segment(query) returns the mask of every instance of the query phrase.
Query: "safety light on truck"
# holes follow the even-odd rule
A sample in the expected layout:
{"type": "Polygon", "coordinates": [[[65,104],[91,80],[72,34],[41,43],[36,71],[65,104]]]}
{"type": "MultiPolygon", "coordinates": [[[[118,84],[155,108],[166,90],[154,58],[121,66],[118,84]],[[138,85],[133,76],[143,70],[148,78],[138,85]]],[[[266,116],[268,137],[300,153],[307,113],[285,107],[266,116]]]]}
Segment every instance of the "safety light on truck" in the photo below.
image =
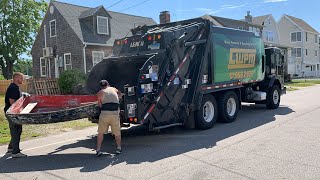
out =
{"type": "Polygon", "coordinates": [[[152,36],[148,36],[148,41],[151,41],[152,40],[152,36]]]}
{"type": "Polygon", "coordinates": [[[157,38],[159,39],[157,40],[161,39],[161,35],[159,34],[157,38]]]}
{"type": "Polygon", "coordinates": [[[117,45],[120,45],[120,41],[117,41],[117,45]]]}
{"type": "Polygon", "coordinates": [[[128,44],[128,40],[126,40],[125,39],[124,44],[128,44]]]}

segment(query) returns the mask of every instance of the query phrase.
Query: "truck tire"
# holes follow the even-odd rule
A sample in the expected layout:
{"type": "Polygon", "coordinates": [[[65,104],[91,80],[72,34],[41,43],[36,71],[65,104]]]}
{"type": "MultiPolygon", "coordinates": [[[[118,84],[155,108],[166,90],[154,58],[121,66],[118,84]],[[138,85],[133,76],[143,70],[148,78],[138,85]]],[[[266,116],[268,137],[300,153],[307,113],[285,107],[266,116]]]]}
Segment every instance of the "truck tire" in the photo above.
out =
{"type": "Polygon", "coordinates": [[[205,130],[206,129],[212,128],[214,124],[217,120],[218,115],[218,111],[216,99],[215,100],[214,96],[207,94],[209,95],[204,95],[202,100],[200,108],[196,113],[195,126],[199,129],[205,130]]]}
{"type": "Polygon", "coordinates": [[[268,109],[277,109],[279,107],[280,101],[280,90],[278,86],[277,85],[273,85],[268,92],[267,95],[266,105],[268,109]]]}
{"type": "Polygon", "coordinates": [[[220,119],[219,120],[226,123],[230,123],[236,120],[238,114],[239,108],[239,100],[238,96],[232,91],[231,91],[224,93],[219,99],[218,105],[219,109],[219,115],[220,119]]]}

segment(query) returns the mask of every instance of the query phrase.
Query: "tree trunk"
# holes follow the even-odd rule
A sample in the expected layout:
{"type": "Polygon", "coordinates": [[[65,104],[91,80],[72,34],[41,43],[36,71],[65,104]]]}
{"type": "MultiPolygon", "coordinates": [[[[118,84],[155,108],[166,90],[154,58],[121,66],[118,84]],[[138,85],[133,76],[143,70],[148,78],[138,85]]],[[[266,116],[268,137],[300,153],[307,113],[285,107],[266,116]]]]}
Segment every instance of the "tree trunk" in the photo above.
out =
{"type": "Polygon", "coordinates": [[[6,61],[6,65],[4,62],[2,62],[0,64],[2,70],[2,73],[5,79],[7,79],[7,80],[12,78],[13,72],[13,62],[9,60],[10,61],[6,61]]]}

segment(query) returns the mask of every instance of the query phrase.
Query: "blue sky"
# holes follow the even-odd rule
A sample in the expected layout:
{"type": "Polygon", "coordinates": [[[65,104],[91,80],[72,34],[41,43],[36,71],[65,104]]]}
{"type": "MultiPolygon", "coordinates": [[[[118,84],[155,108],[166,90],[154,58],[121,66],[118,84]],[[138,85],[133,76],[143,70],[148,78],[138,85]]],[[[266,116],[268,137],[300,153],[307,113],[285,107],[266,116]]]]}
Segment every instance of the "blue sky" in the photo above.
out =
{"type": "Polygon", "coordinates": [[[303,0],[305,1],[297,0],[60,0],[58,1],[90,7],[94,7],[102,5],[108,10],[126,13],[136,15],[150,17],[154,19],[157,23],[159,20],[159,12],[166,10],[170,11],[171,15],[171,20],[174,21],[197,17],[207,14],[235,19],[243,19],[247,11],[250,11],[252,16],[257,16],[269,14],[272,14],[276,20],[279,20],[284,13],[304,20],[314,28],[320,32],[320,21],[319,17],[320,5],[320,0],[303,0]],[[118,2],[119,3],[109,8],[106,8],[118,2]],[[135,7],[129,8],[140,3],[143,3],[135,7]]]}
{"type": "MultiPolygon", "coordinates": [[[[89,7],[95,7],[102,5],[108,10],[153,18],[157,22],[159,22],[159,12],[166,10],[171,12],[171,20],[174,21],[198,17],[207,14],[235,19],[243,19],[247,11],[250,11],[252,16],[259,16],[268,14],[272,14],[274,18],[278,21],[284,13],[304,20],[305,21],[319,32],[320,32],[320,0],[303,0],[305,1],[297,0],[58,0],[58,1],[89,7]],[[115,5],[109,8],[107,8],[112,5],[115,5]]],[[[30,58],[29,56],[23,55],[24,58],[30,58]]]]}

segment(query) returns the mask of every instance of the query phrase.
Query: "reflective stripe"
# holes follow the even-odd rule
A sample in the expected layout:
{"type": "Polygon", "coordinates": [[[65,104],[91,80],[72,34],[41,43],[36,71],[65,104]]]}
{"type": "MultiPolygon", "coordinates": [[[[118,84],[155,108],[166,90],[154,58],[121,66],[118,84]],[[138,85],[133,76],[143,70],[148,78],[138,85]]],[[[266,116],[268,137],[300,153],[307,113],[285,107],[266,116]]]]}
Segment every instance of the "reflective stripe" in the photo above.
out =
{"type": "Polygon", "coordinates": [[[144,117],[145,120],[148,116],[150,114],[148,113],[147,113],[144,117]]]}

